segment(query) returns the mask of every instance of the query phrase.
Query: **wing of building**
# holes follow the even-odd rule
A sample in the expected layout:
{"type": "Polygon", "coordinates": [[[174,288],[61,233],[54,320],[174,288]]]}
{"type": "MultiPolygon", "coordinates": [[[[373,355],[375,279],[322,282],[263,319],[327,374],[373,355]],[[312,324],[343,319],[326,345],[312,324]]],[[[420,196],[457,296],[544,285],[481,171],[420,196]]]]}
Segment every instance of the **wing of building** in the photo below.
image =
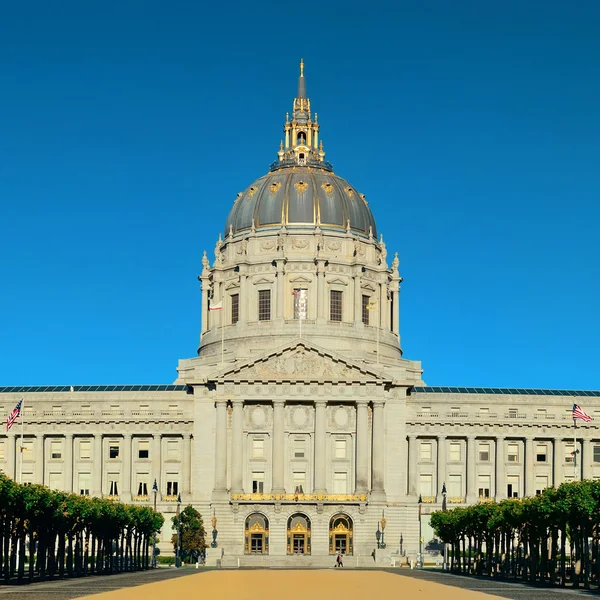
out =
{"type": "MultiPolygon", "coordinates": [[[[213,264],[204,253],[201,276],[202,326],[198,356],[180,361],[175,385],[100,386],[0,388],[0,407],[7,415],[19,399],[24,398],[24,452],[20,452],[18,424],[0,439],[0,467],[10,476],[64,490],[138,503],[153,503],[153,482],[157,481],[157,509],[171,517],[178,497],[201,510],[210,536],[211,519],[216,519],[216,546],[211,553],[242,564],[331,564],[330,555],[341,552],[364,565],[390,560],[400,554],[417,555],[420,519],[425,547],[432,537],[427,515],[445,502],[449,506],[531,494],[570,479],[600,477],[600,392],[425,387],[420,362],[403,358],[399,326],[401,278],[397,253],[391,262],[366,197],[336,173],[325,157],[317,114],[312,112],[301,65],[297,96],[284,125],[284,138],[270,170],[237,195],[215,247],[213,264]],[[578,427],[575,442],[571,410],[574,396],[596,420],[578,427]]],[[[167,526],[162,533],[163,552],[168,549],[171,532],[167,526]]]]}

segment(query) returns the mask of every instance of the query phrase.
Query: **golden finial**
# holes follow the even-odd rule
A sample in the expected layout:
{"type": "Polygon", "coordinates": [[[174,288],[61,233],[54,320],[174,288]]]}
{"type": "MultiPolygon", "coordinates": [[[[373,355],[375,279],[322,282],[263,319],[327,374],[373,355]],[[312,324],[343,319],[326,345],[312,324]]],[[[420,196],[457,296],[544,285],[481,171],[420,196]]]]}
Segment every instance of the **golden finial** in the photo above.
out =
{"type": "Polygon", "coordinates": [[[300,64],[300,76],[302,77],[305,75],[303,74],[304,68],[304,63],[302,58],[301,57],[300,64]]]}

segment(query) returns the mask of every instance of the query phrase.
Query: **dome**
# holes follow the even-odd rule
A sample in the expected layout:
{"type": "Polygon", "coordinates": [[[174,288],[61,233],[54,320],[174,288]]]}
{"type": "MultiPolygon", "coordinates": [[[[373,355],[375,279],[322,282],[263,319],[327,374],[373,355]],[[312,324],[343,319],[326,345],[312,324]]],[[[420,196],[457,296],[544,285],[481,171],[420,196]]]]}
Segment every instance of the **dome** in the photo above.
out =
{"type": "Polygon", "coordinates": [[[318,225],[324,230],[346,230],[349,222],[351,232],[361,235],[377,237],[375,220],[364,196],[360,194],[345,180],[326,169],[299,166],[287,167],[275,169],[257,180],[238,196],[229,214],[225,227],[225,236],[231,234],[235,235],[251,230],[253,226],[257,231],[269,228],[279,229],[284,226],[290,229],[313,229],[318,225]]]}

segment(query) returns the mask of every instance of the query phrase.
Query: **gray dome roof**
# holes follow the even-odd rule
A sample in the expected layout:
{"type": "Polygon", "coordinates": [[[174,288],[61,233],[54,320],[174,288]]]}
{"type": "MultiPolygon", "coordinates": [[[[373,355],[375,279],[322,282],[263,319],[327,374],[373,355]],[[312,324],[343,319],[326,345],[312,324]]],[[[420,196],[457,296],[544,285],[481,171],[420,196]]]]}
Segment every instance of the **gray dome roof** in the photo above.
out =
{"type": "Polygon", "coordinates": [[[225,227],[225,236],[229,235],[230,229],[234,235],[251,229],[253,220],[256,229],[279,228],[284,225],[291,229],[302,228],[313,229],[318,224],[322,229],[346,230],[348,220],[353,233],[368,236],[370,228],[373,236],[377,237],[375,220],[365,199],[348,182],[327,170],[303,167],[277,169],[265,175],[257,180],[238,196],[229,214],[225,227]]]}

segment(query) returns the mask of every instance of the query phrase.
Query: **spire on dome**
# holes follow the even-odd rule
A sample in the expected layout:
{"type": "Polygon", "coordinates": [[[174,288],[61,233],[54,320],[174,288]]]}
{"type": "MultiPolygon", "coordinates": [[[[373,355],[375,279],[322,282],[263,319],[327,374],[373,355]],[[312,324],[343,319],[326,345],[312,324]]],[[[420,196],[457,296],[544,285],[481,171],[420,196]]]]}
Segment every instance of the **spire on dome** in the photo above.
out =
{"type": "Polygon", "coordinates": [[[306,84],[304,76],[304,63],[302,58],[300,61],[300,75],[298,79],[298,89],[297,98],[306,98],[306,84]]]}

